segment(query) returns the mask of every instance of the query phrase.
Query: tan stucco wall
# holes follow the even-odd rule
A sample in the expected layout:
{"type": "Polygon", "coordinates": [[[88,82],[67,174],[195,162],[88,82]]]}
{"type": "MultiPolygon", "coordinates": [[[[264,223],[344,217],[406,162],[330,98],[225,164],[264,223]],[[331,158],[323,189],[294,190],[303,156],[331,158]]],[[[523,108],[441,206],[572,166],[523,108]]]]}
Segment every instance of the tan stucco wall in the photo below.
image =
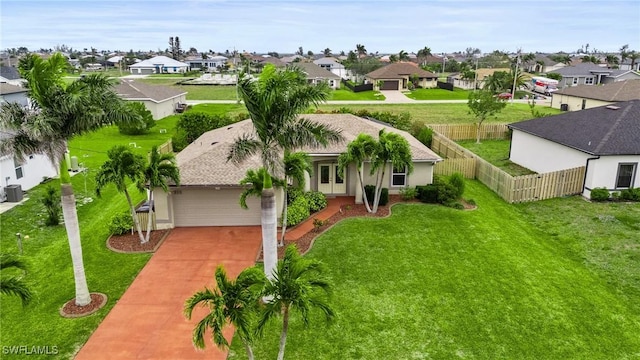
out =
{"type": "MultiPolygon", "coordinates": [[[[568,104],[568,111],[577,111],[582,110],[582,100],[585,98],[573,96],[560,94],[555,94],[552,96],[551,107],[553,108],[560,109],[561,104],[568,104]]],[[[586,99],[585,109],[586,109],[613,104],[615,102],[608,102],[599,100],[591,99],[586,99]]]]}

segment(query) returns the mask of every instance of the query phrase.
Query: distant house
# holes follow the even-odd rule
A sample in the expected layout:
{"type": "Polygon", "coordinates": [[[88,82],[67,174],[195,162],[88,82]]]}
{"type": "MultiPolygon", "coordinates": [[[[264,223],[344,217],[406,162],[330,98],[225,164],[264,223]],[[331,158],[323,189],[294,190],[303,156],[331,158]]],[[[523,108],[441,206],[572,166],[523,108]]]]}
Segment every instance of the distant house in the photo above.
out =
{"type": "Polygon", "coordinates": [[[341,78],[333,73],[313,63],[294,63],[288,66],[300,68],[307,76],[308,82],[312,84],[317,84],[323,82],[328,84],[332,89],[336,89],[340,88],[341,78]]]}
{"type": "Polygon", "coordinates": [[[178,61],[165,56],[157,56],[134,64],[129,67],[132,74],[149,74],[172,73],[184,73],[188,71],[189,65],[183,62],[178,61]]]}
{"type": "Polygon", "coordinates": [[[628,58],[621,62],[620,61],[619,68],[621,70],[631,70],[635,71],[640,72],[640,62],[637,58],[632,65],[632,60],[628,58]]]}
{"type": "Polygon", "coordinates": [[[551,107],[568,111],[573,111],[613,104],[619,102],[640,99],[640,80],[626,80],[598,86],[582,85],[568,87],[553,93],[551,103],[551,107]]]}
{"type": "Polygon", "coordinates": [[[332,57],[324,57],[313,61],[313,63],[324,69],[329,71],[343,79],[348,79],[348,72],[343,64],[342,64],[336,59],[332,57]]]}
{"type": "MultiPolygon", "coordinates": [[[[7,194],[6,187],[12,185],[19,185],[22,190],[26,191],[39,184],[46,178],[57,176],[57,167],[53,165],[47,157],[41,154],[29,154],[25,159],[21,159],[8,155],[0,154],[0,202],[7,200],[7,194]]],[[[0,83],[0,104],[4,102],[15,102],[25,106],[28,104],[27,91],[26,89],[6,83],[0,83]]],[[[0,131],[0,139],[10,136],[6,132],[0,131]]]]}
{"type": "Polygon", "coordinates": [[[215,71],[223,67],[227,64],[228,58],[224,56],[218,55],[214,56],[204,55],[207,57],[203,59],[201,55],[199,56],[191,56],[186,58],[184,62],[189,65],[189,70],[202,70],[207,69],[208,72],[215,71]]]}
{"type": "Polygon", "coordinates": [[[431,72],[423,70],[414,63],[403,62],[392,63],[369,73],[365,75],[365,79],[369,82],[374,84],[374,90],[408,90],[408,86],[411,76],[418,75],[418,86],[425,88],[433,88],[437,86],[437,76],[431,72]]]}
{"type": "Polygon", "coordinates": [[[539,173],[543,173],[584,166],[586,170],[582,195],[589,197],[591,190],[598,187],[604,187],[611,191],[617,191],[633,187],[640,187],[640,176],[638,176],[638,165],[640,161],[640,100],[632,100],[611,105],[571,112],[510,124],[509,128],[513,130],[510,154],[510,160],[520,165],[539,173]]]}
{"type": "Polygon", "coordinates": [[[115,88],[116,93],[125,100],[130,101],[136,101],[144,103],[145,107],[152,113],[155,120],[158,120],[175,113],[176,107],[180,104],[185,103],[187,92],[166,86],[158,85],[151,85],[131,80],[123,80],[115,88]]]}
{"type": "Polygon", "coordinates": [[[640,79],[640,74],[634,72],[629,70],[611,69],[591,63],[582,63],[574,66],[570,66],[559,69],[553,72],[561,75],[562,79],[559,81],[558,88],[580,85],[594,85],[603,84],[632,79],[640,79]]]}
{"type": "Polygon", "coordinates": [[[13,67],[7,66],[0,66],[0,83],[7,83],[16,86],[22,86],[26,82],[21,77],[17,69],[13,67]]]}
{"type": "Polygon", "coordinates": [[[525,65],[525,69],[527,72],[544,73],[554,72],[557,70],[567,66],[566,64],[553,60],[546,55],[540,54],[536,54],[534,60],[525,65]]]}
{"type": "Polygon", "coordinates": [[[496,72],[508,72],[511,70],[508,68],[495,68],[491,69],[485,68],[481,68],[476,70],[474,79],[463,79],[463,74],[458,72],[449,74],[446,81],[456,87],[470,90],[476,88],[480,89],[483,88],[487,77],[492,75],[496,72]]]}

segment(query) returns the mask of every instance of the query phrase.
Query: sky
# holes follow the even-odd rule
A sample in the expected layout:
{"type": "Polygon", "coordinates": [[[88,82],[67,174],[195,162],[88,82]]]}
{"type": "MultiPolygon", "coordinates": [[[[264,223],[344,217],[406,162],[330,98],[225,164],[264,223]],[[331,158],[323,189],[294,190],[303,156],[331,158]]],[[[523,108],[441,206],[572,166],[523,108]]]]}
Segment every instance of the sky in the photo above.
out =
{"type": "Polygon", "coordinates": [[[24,46],[32,50],[51,48],[64,44],[75,49],[94,48],[101,50],[165,50],[170,36],[179,37],[184,51],[194,46],[199,52],[233,50],[263,53],[274,51],[281,53],[294,53],[301,45],[305,53],[310,50],[318,54],[328,47],[334,54],[355,49],[356,44],[363,44],[369,53],[416,52],[426,46],[434,53],[464,51],[467,47],[478,48],[483,52],[497,50],[514,52],[520,49],[525,52],[573,52],[588,43],[591,51],[616,52],[623,44],[629,44],[630,49],[640,50],[640,0],[624,1],[515,0],[505,1],[361,0],[326,1],[310,0],[285,1],[277,0],[252,1],[248,0],[144,0],[62,1],[0,0],[0,49],[24,46]]]}

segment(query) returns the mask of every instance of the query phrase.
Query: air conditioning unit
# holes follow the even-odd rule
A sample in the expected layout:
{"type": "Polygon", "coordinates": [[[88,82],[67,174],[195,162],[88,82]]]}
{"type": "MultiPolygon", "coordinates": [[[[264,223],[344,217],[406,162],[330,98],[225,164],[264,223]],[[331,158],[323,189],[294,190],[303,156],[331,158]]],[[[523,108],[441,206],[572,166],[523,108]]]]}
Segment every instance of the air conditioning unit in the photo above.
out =
{"type": "Polygon", "coordinates": [[[23,193],[22,190],[21,185],[17,184],[18,185],[8,185],[5,187],[5,191],[8,203],[9,202],[18,202],[22,201],[23,197],[23,193]]]}
{"type": "Polygon", "coordinates": [[[568,105],[569,104],[560,104],[560,110],[563,111],[567,111],[569,110],[568,105]]]}

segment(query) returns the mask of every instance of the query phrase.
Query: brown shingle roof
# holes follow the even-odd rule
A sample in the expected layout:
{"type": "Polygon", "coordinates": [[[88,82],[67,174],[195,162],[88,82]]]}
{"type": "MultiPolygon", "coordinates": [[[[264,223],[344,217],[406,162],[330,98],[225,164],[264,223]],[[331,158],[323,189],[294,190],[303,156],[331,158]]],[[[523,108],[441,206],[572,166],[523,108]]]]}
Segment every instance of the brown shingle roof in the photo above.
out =
{"type": "Polygon", "coordinates": [[[127,100],[150,100],[157,103],[185,94],[188,92],[166,86],[158,85],[151,85],[131,80],[123,80],[115,88],[116,93],[124,99],[127,100]]]}
{"type": "Polygon", "coordinates": [[[300,68],[303,72],[307,74],[307,78],[312,79],[318,78],[323,79],[340,79],[340,77],[325,69],[313,63],[293,63],[288,66],[300,68]]]}
{"type": "Polygon", "coordinates": [[[640,80],[626,80],[602,85],[582,85],[570,87],[564,89],[556,92],[553,94],[573,96],[597,100],[614,102],[640,99],[640,80]]]}
{"type": "Polygon", "coordinates": [[[423,70],[415,64],[406,62],[399,62],[390,64],[366,74],[366,77],[373,79],[394,79],[401,78],[415,74],[420,78],[437,78],[436,75],[428,71],[423,70]]]}
{"type": "MultiPolygon", "coordinates": [[[[225,161],[230,147],[238,137],[254,131],[251,120],[245,120],[234,124],[207,132],[201,136],[177,155],[177,162],[180,169],[181,179],[181,184],[186,186],[201,185],[238,186],[240,180],[244,178],[247,169],[258,169],[261,165],[261,161],[257,155],[238,165],[225,161]]],[[[440,160],[440,157],[408,133],[377,122],[358,117],[350,114],[306,114],[304,118],[342,130],[342,134],[345,139],[337,144],[332,144],[325,148],[305,148],[300,150],[307,152],[313,156],[336,156],[345,150],[348,143],[353,140],[361,133],[369,134],[377,138],[379,131],[383,129],[401,134],[409,141],[414,161],[419,162],[434,162],[440,160]]]]}

